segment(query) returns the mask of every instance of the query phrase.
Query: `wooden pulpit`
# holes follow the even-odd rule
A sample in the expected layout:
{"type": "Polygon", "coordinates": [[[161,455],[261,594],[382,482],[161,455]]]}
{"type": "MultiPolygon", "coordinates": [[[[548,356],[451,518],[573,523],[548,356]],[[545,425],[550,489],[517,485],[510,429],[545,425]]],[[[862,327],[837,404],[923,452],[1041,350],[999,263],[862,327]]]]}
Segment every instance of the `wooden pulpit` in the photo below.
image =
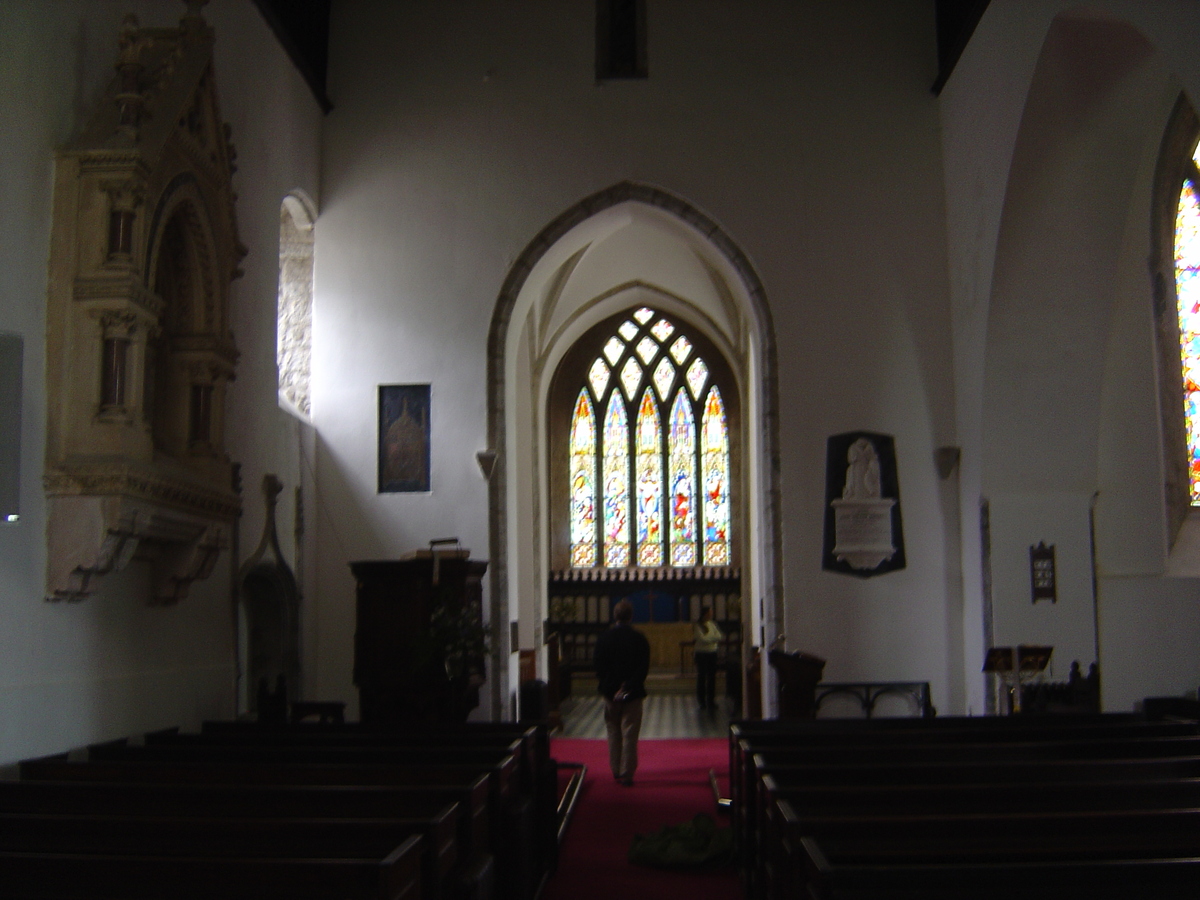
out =
{"type": "Polygon", "coordinates": [[[472,634],[482,633],[482,580],[488,562],[468,559],[469,551],[422,551],[400,560],[355,561],[349,565],[357,583],[355,650],[353,678],[360,694],[360,716],[362,723],[387,727],[462,722],[478,703],[478,690],[483,681],[485,660],[482,650],[447,636],[445,621],[459,622],[472,634]]]}

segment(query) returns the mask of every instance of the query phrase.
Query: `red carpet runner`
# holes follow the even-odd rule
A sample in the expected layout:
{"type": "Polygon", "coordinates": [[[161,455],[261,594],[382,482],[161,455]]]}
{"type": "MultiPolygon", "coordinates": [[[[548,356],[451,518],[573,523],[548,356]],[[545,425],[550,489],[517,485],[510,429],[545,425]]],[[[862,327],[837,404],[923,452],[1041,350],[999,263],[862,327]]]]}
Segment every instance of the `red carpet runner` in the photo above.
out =
{"type": "Polygon", "coordinates": [[[607,746],[603,740],[553,739],[550,753],[561,762],[581,762],[589,768],[587,778],[562,846],[558,870],[546,886],[542,900],[736,900],[742,893],[734,868],[702,872],[675,872],[630,865],[626,857],[635,833],[650,833],[664,826],[690,821],[698,813],[709,814],[721,826],[729,826],[728,816],[716,812],[708,776],[709,769],[715,769],[724,794],[728,788],[728,743],[727,739],[640,740],[639,765],[633,788],[616,784],[607,764],[607,746]]]}

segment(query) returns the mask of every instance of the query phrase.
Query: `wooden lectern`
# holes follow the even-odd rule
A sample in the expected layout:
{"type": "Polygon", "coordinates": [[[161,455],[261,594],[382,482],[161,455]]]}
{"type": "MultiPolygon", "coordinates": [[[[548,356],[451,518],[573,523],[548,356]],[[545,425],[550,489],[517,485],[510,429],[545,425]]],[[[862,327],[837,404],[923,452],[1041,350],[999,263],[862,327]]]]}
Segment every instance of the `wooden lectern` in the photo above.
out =
{"type": "Polygon", "coordinates": [[[1019,713],[1021,709],[1022,682],[1030,680],[1043,672],[1046,668],[1053,650],[1053,646],[1033,646],[1019,645],[1015,647],[993,647],[988,650],[982,671],[995,674],[1001,678],[1006,687],[1009,703],[1009,714],[1019,713]]]}
{"type": "Polygon", "coordinates": [[[483,681],[485,659],[481,655],[462,664],[460,659],[447,660],[456,648],[448,648],[434,625],[435,612],[439,617],[469,615],[481,626],[482,579],[488,562],[468,559],[469,551],[430,549],[399,560],[353,562],[349,565],[357,582],[354,681],[360,692],[360,716],[362,723],[387,727],[462,722],[478,703],[478,690],[483,681]]]}

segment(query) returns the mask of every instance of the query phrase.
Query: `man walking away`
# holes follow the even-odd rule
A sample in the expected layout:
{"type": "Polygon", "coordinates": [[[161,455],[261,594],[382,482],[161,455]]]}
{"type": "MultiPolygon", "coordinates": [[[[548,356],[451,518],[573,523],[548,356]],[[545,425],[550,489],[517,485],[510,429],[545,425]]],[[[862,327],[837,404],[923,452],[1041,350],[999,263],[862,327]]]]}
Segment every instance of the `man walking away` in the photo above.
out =
{"type": "Polygon", "coordinates": [[[637,743],[642,719],[643,703],[646,693],[644,684],[649,668],[650,649],[648,639],[632,627],[633,607],[628,600],[622,599],[613,609],[614,625],[597,640],[594,656],[599,692],[603,696],[610,765],[614,778],[623,785],[632,785],[637,765],[637,743]]]}

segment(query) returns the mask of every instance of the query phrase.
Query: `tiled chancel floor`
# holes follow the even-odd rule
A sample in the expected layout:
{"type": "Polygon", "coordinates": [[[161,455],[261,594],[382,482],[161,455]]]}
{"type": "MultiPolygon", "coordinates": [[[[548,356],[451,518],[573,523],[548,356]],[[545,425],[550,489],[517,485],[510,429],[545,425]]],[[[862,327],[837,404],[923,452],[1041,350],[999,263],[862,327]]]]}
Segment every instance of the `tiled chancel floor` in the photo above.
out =
{"type": "MultiPolygon", "coordinates": [[[[699,709],[694,695],[677,693],[664,694],[651,694],[644,700],[643,721],[640,735],[642,739],[690,738],[716,738],[728,736],[729,701],[718,699],[718,709],[712,714],[699,709]]],[[[605,739],[604,710],[602,699],[598,693],[573,694],[564,701],[560,710],[563,722],[562,737],[593,739],[605,739]]]]}

